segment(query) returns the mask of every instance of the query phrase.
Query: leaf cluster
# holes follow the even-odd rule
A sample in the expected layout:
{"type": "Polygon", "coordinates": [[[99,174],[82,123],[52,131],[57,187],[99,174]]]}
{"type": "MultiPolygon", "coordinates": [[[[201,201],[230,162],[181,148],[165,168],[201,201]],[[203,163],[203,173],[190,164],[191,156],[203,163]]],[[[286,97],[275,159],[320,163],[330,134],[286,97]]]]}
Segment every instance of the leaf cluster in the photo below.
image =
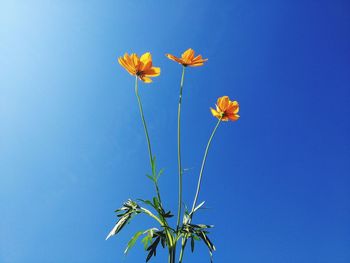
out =
{"type": "Polygon", "coordinates": [[[158,180],[163,171],[161,169],[157,174],[156,167],[155,158],[152,158],[152,175],[146,175],[154,184],[156,188],[157,196],[155,196],[150,200],[138,199],[134,201],[130,199],[123,203],[122,207],[116,210],[115,209],[118,219],[115,225],[108,235],[106,239],[119,233],[127,224],[131,222],[134,217],[139,214],[145,214],[156,220],[161,229],[154,227],[149,229],[136,232],[129,241],[124,252],[126,255],[132,248],[140,237],[144,236],[141,241],[143,244],[144,248],[148,253],[146,258],[146,262],[156,255],[159,244],[164,248],[168,247],[169,248],[176,246],[177,241],[182,238],[183,245],[186,246],[187,241],[189,241],[191,246],[191,251],[194,252],[195,246],[195,241],[202,241],[208,248],[211,259],[212,259],[212,254],[215,250],[215,246],[208,237],[209,229],[213,227],[212,225],[200,224],[195,224],[191,223],[193,215],[199,210],[203,208],[204,202],[195,207],[192,212],[188,212],[187,207],[185,210],[182,225],[175,229],[171,228],[168,223],[168,219],[174,216],[170,211],[164,209],[161,200],[158,185],[158,180]],[[148,206],[157,213],[155,214],[146,208],[148,206]],[[146,207],[140,206],[141,202],[146,207]]]}
{"type": "Polygon", "coordinates": [[[195,241],[203,241],[207,247],[209,251],[209,253],[212,259],[212,254],[216,249],[214,245],[208,237],[209,231],[207,230],[213,227],[212,225],[199,224],[195,224],[187,223],[185,225],[184,223],[180,231],[182,236],[185,241],[190,240],[191,242],[191,251],[194,252],[195,246],[195,241]]]}

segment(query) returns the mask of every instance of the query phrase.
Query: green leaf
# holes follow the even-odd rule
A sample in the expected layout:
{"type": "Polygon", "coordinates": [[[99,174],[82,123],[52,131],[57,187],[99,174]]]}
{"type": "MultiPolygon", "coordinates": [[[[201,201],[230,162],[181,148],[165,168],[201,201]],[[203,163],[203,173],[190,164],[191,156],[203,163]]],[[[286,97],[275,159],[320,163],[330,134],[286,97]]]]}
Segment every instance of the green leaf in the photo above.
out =
{"type": "Polygon", "coordinates": [[[110,232],[106,238],[106,240],[112,236],[115,235],[122,230],[123,227],[129,222],[132,217],[132,214],[130,213],[128,213],[126,214],[120,218],[116,224],[110,232]]]}
{"type": "Polygon", "coordinates": [[[146,235],[142,240],[141,242],[143,243],[145,251],[147,248],[150,244],[152,240],[152,239],[153,238],[148,235],[146,235]]]}
{"type": "Polygon", "coordinates": [[[127,254],[128,252],[135,244],[140,235],[144,234],[143,233],[143,231],[139,231],[135,233],[135,234],[128,243],[126,248],[124,252],[124,254],[127,254]]]}
{"type": "Polygon", "coordinates": [[[159,201],[157,197],[153,197],[153,201],[154,207],[158,210],[160,208],[159,201]]]}
{"type": "Polygon", "coordinates": [[[159,235],[154,241],[147,249],[148,252],[149,250],[149,253],[146,259],[146,263],[147,262],[151,259],[152,256],[156,256],[156,250],[161,238],[160,237],[159,235]]]}
{"type": "Polygon", "coordinates": [[[201,240],[198,236],[194,235],[193,237],[196,241],[200,241],[201,240]]]}
{"type": "Polygon", "coordinates": [[[192,214],[194,213],[204,205],[205,201],[204,201],[197,206],[196,207],[193,211],[192,214]]]}
{"type": "Polygon", "coordinates": [[[191,238],[191,248],[192,254],[194,251],[195,242],[193,237],[193,235],[191,238]]]}
{"type": "Polygon", "coordinates": [[[141,242],[143,243],[145,251],[148,248],[152,241],[153,235],[154,235],[154,231],[158,231],[158,229],[156,228],[152,228],[147,230],[142,234],[147,234],[142,240],[141,242]]]}
{"type": "Polygon", "coordinates": [[[110,237],[117,234],[125,225],[129,223],[129,222],[133,217],[135,215],[140,213],[140,206],[135,202],[130,199],[125,202],[124,202],[123,206],[115,211],[116,212],[119,219],[115,225],[106,238],[106,240],[110,237]]]}
{"type": "Polygon", "coordinates": [[[208,237],[205,233],[205,231],[200,231],[198,234],[198,235],[204,242],[207,246],[210,251],[211,252],[216,250],[215,246],[212,243],[208,237]]]}
{"type": "Polygon", "coordinates": [[[190,219],[190,218],[189,214],[185,211],[183,218],[183,223],[184,225],[188,223],[190,219]]]}
{"type": "Polygon", "coordinates": [[[198,224],[189,224],[192,228],[201,229],[207,229],[215,227],[212,225],[198,224]]]}
{"type": "Polygon", "coordinates": [[[155,180],[153,176],[146,174],[147,179],[148,178],[153,182],[155,182],[155,180]]]}
{"type": "Polygon", "coordinates": [[[145,249],[146,250],[151,242],[151,238],[150,240],[149,236],[144,236],[146,237],[142,238],[141,243],[142,241],[143,246],[145,249]]]}
{"type": "Polygon", "coordinates": [[[166,242],[166,237],[165,236],[161,236],[161,244],[163,248],[165,248],[167,241],[166,242]]]}
{"type": "Polygon", "coordinates": [[[213,255],[212,251],[209,250],[210,260],[211,263],[213,263],[213,255]]]}
{"type": "Polygon", "coordinates": [[[166,218],[170,218],[174,216],[175,215],[171,214],[171,211],[167,211],[169,212],[163,214],[163,217],[166,218]]]}
{"type": "Polygon", "coordinates": [[[147,256],[146,261],[147,262],[150,260],[153,255],[153,251],[150,251],[147,256]]]}
{"type": "Polygon", "coordinates": [[[162,169],[158,172],[157,179],[158,180],[160,176],[164,173],[164,168],[162,169]]]}

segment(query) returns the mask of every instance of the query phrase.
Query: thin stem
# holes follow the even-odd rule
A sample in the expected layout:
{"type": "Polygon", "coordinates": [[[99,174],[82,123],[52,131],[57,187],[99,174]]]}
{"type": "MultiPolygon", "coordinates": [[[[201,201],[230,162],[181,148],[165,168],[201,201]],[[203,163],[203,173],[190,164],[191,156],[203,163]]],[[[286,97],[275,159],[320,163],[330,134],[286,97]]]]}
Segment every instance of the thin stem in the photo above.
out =
{"type": "MultiPolygon", "coordinates": [[[[161,226],[161,227],[165,228],[165,232],[169,243],[169,247],[174,247],[174,243],[173,237],[170,232],[166,223],[162,222],[162,220],[161,220],[150,211],[148,209],[141,207],[141,211],[146,214],[148,215],[157,221],[161,226]]],[[[174,249],[176,248],[172,248],[174,249]]]]}
{"type": "MultiPolygon", "coordinates": [[[[153,158],[151,145],[147,127],[144,115],[143,110],[141,99],[138,93],[138,78],[136,75],[135,82],[135,92],[138,102],[138,104],[142,121],[146,137],[148,149],[150,163],[154,179],[156,176],[154,166],[155,165],[154,162],[153,158]]],[[[157,183],[155,179],[154,182],[156,190],[157,195],[160,203],[162,203],[161,200],[159,188],[157,183]]]]}
{"type": "Polygon", "coordinates": [[[156,216],[150,211],[147,209],[142,207],[141,210],[141,211],[145,213],[156,220],[162,227],[164,226],[163,222],[156,216]]]}
{"type": "Polygon", "coordinates": [[[179,182],[178,203],[177,228],[178,230],[180,223],[181,212],[182,202],[182,176],[183,174],[181,160],[181,111],[182,95],[184,79],[185,71],[185,66],[183,66],[182,74],[181,78],[180,87],[179,99],[178,106],[178,123],[177,121],[178,127],[177,131],[178,151],[178,166],[179,182]]]}
{"type": "Polygon", "coordinates": [[[182,263],[183,255],[184,255],[184,251],[186,244],[186,239],[183,238],[182,240],[182,244],[180,252],[179,261],[179,263],[182,263]]]}
{"type": "Polygon", "coordinates": [[[210,146],[212,140],[218,127],[221,122],[221,118],[220,118],[217,123],[210,137],[206,147],[200,171],[199,176],[196,193],[192,207],[191,212],[191,217],[192,219],[194,209],[195,209],[197,202],[198,197],[200,190],[201,182],[204,169],[207,157],[207,156],[210,146]]]}
{"type": "Polygon", "coordinates": [[[162,222],[162,220],[161,220],[150,211],[148,209],[141,207],[141,211],[146,214],[148,215],[157,221],[161,226],[161,227],[165,228],[165,230],[169,244],[170,247],[172,247],[174,246],[174,242],[173,237],[170,232],[168,228],[168,226],[166,222],[162,222]]]}
{"type": "MultiPolygon", "coordinates": [[[[152,153],[151,145],[147,127],[143,111],[142,104],[140,97],[138,93],[138,79],[136,75],[135,82],[135,92],[138,102],[138,104],[142,121],[147,141],[149,155],[150,163],[154,180],[156,191],[160,204],[162,204],[161,200],[160,193],[156,178],[156,173],[154,165],[155,165],[152,153]]],[[[173,246],[173,238],[170,232],[169,231],[167,221],[159,214],[162,218],[164,222],[161,220],[148,210],[144,208],[142,208],[143,212],[154,218],[154,219],[158,221],[163,228],[167,228],[165,230],[169,244],[169,246],[173,246]]]]}
{"type": "Polygon", "coordinates": [[[147,141],[149,156],[151,168],[153,167],[153,158],[151,146],[150,140],[146,123],[144,115],[141,101],[140,97],[138,93],[138,78],[136,75],[135,82],[135,92],[138,102],[138,104],[142,121],[144,128],[145,133],[147,141]]]}
{"type": "Polygon", "coordinates": [[[176,253],[175,249],[175,245],[174,247],[170,247],[169,249],[169,253],[168,262],[171,263],[175,263],[175,253],[176,255],[175,251],[176,253]]]}
{"type": "MultiPolygon", "coordinates": [[[[199,195],[202,177],[206,161],[206,160],[210,146],[212,140],[220,123],[221,123],[221,118],[220,118],[217,123],[208,141],[203,158],[198,181],[197,188],[194,200],[190,214],[189,223],[191,222],[193,216],[193,212],[196,206],[197,200],[199,195]]],[[[183,255],[184,255],[184,251],[187,241],[187,237],[185,236],[182,240],[182,242],[180,254],[179,259],[179,263],[182,263],[183,255]]]]}

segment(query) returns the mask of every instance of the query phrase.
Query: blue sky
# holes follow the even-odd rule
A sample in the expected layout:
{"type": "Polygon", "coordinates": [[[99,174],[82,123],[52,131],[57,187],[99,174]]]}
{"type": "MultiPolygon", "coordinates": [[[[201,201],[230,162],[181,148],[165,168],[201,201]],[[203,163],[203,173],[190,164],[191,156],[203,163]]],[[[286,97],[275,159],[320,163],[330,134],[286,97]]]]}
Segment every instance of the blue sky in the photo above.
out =
{"type": "MultiPolygon", "coordinates": [[[[133,79],[117,64],[117,57],[127,52],[152,52],[155,65],[162,67],[162,74],[150,85],[140,85],[140,92],[158,165],[166,170],[159,184],[167,205],[175,214],[177,197],[176,130],[177,101],[181,67],[164,56],[167,52],[178,55],[190,46],[209,60],[204,67],[187,69],[185,83],[183,105],[183,166],[190,169],[185,175],[185,202],[192,203],[199,169],[206,142],[216,121],[208,111],[219,96],[227,95],[239,101],[241,119],[234,123],[224,123],[217,132],[208,158],[200,200],[206,200],[207,208],[196,217],[196,222],[216,225],[211,236],[216,245],[215,262],[264,263],[350,263],[350,177],[350,47],[350,5],[348,1],[208,1],[136,1],[4,1],[0,4],[0,262],[8,263],[55,262],[75,263],[143,262],[145,255],[140,244],[125,258],[122,251],[133,232],[153,226],[148,219],[137,218],[118,237],[105,241],[105,237],[115,222],[114,210],[127,198],[152,197],[153,189],[145,175],[148,171],[147,151],[133,88],[133,79]]],[[[199,245],[196,254],[186,253],[185,262],[209,262],[204,246],[199,245]]],[[[152,262],[166,262],[165,253],[160,253],[152,262]]]]}

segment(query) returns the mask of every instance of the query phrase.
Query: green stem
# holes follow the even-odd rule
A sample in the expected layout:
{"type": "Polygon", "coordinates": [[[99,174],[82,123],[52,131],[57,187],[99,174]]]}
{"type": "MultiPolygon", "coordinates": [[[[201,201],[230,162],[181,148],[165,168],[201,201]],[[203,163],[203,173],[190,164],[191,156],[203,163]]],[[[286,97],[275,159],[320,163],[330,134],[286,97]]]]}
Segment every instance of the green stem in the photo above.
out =
{"type": "MultiPolygon", "coordinates": [[[[221,123],[221,118],[220,118],[217,123],[208,141],[203,158],[198,181],[197,188],[194,200],[190,214],[189,222],[187,223],[190,223],[193,216],[193,213],[197,203],[197,200],[199,195],[202,177],[206,161],[208,153],[211,143],[212,140],[220,123],[221,123]]],[[[182,263],[183,256],[185,247],[187,242],[187,238],[185,236],[182,240],[182,244],[179,259],[179,263],[182,263]]]]}
{"type": "Polygon", "coordinates": [[[146,214],[153,218],[163,227],[164,225],[162,221],[150,211],[149,210],[145,208],[141,208],[141,211],[146,214]]]}
{"type": "Polygon", "coordinates": [[[165,228],[165,232],[168,240],[169,246],[170,247],[174,247],[174,241],[173,237],[170,232],[168,226],[166,222],[161,222],[163,221],[156,216],[150,211],[147,209],[142,207],[141,210],[144,213],[148,215],[157,221],[161,226],[161,227],[165,228]]]}
{"type": "Polygon", "coordinates": [[[186,245],[187,239],[183,238],[182,240],[182,244],[180,252],[179,261],[179,263],[182,263],[183,256],[184,254],[184,250],[186,245]]]}
{"type": "MultiPolygon", "coordinates": [[[[135,92],[138,102],[139,109],[143,125],[146,137],[148,149],[150,163],[154,179],[156,177],[154,169],[154,162],[153,158],[151,145],[147,127],[144,115],[143,110],[141,99],[138,92],[138,78],[136,75],[135,82],[135,92]]],[[[155,179],[154,182],[156,190],[157,195],[160,203],[162,203],[161,200],[159,188],[157,183],[155,179]]]]}
{"type": "Polygon", "coordinates": [[[197,202],[198,197],[200,190],[201,182],[204,169],[207,157],[208,152],[210,147],[211,142],[215,134],[218,127],[221,122],[221,118],[220,118],[217,123],[210,137],[206,147],[200,171],[199,176],[196,193],[190,214],[191,214],[190,218],[192,218],[194,209],[195,209],[197,202]]]}
{"type": "Polygon", "coordinates": [[[141,210],[144,213],[148,215],[157,221],[165,230],[169,244],[169,247],[174,247],[174,242],[173,237],[170,232],[168,227],[167,223],[162,222],[162,220],[160,219],[152,213],[152,212],[147,209],[142,207],[141,210]]]}
{"type": "Polygon", "coordinates": [[[149,157],[150,161],[151,169],[153,166],[153,158],[151,146],[150,140],[146,123],[144,115],[141,101],[140,97],[138,93],[138,78],[136,75],[135,82],[135,92],[138,102],[138,104],[142,121],[146,137],[147,141],[149,157]]]}
{"type": "MultiPolygon", "coordinates": [[[[153,176],[154,178],[154,182],[158,199],[161,205],[162,205],[159,188],[157,183],[154,165],[154,161],[152,153],[151,145],[147,127],[143,111],[142,103],[140,97],[138,93],[138,78],[136,75],[135,82],[135,92],[138,102],[138,104],[142,121],[147,141],[149,157],[153,176]]],[[[159,222],[162,227],[166,229],[166,233],[169,244],[169,246],[173,247],[173,238],[168,228],[168,225],[166,221],[162,216],[163,215],[159,214],[162,218],[163,220],[160,219],[148,210],[144,208],[142,208],[143,212],[147,214],[159,222]]]]}
{"type": "Polygon", "coordinates": [[[175,250],[175,245],[174,247],[170,247],[169,249],[169,253],[168,262],[171,263],[175,263],[175,253],[176,255],[175,250]]]}
{"type": "Polygon", "coordinates": [[[178,206],[177,225],[177,229],[179,228],[180,222],[181,213],[182,201],[182,179],[183,171],[182,173],[181,154],[181,111],[182,95],[184,79],[185,71],[185,66],[183,66],[182,75],[180,85],[180,90],[178,106],[178,123],[177,121],[178,127],[177,131],[178,151],[178,165],[179,183],[178,202],[178,206]]]}

